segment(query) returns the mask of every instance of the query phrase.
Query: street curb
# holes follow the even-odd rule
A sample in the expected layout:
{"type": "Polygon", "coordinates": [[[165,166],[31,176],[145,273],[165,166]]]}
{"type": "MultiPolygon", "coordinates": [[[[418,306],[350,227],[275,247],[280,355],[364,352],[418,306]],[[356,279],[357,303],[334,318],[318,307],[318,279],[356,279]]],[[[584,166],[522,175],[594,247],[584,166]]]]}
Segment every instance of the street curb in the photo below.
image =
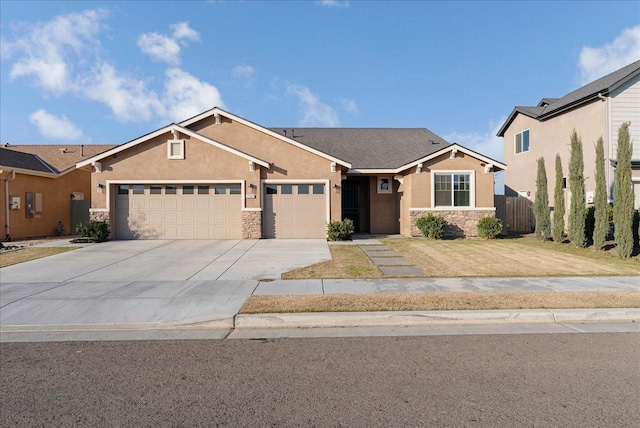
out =
{"type": "Polygon", "coordinates": [[[226,316],[209,318],[200,318],[181,321],[159,322],[125,323],[75,324],[4,325],[0,326],[0,333],[42,332],[77,332],[112,331],[129,331],[152,330],[188,330],[195,329],[199,330],[208,329],[234,329],[234,318],[231,314],[226,316]]]}
{"type": "Polygon", "coordinates": [[[318,313],[283,313],[261,314],[240,314],[235,316],[235,329],[265,328],[315,328],[338,327],[388,327],[442,325],[477,325],[500,324],[567,323],[586,322],[640,322],[640,309],[632,308],[621,309],[568,309],[548,310],[544,309],[528,310],[493,310],[471,311],[409,311],[387,312],[340,312],[318,313]]]}

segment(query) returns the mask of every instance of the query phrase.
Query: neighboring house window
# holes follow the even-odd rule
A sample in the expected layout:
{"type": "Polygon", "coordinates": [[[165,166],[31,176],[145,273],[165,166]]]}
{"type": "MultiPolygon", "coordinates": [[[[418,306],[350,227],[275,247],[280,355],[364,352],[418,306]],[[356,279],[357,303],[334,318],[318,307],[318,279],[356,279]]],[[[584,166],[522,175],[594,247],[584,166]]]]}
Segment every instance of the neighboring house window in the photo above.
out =
{"type": "Polygon", "coordinates": [[[471,207],[471,173],[436,173],[434,176],[434,202],[436,207],[471,207]]]}
{"type": "Polygon", "coordinates": [[[515,152],[516,154],[529,151],[530,136],[529,135],[530,131],[526,130],[522,132],[515,135],[515,152]]]}
{"type": "Polygon", "coordinates": [[[184,140],[168,140],[168,159],[184,159],[184,140]]]}

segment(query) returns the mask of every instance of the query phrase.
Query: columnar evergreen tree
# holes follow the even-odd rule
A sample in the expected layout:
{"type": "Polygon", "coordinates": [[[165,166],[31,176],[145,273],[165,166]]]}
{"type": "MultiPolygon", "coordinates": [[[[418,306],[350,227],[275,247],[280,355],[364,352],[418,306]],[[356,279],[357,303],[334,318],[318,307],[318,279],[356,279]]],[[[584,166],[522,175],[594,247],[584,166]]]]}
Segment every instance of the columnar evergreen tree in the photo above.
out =
{"type": "Polygon", "coordinates": [[[609,228],[609,221],[607,207],[608,209],[605,172],[605,166],[604,143],[601,136],[596,143],[596,160],[595,179],[596,183],[594,207],[595,209],[595,226],[593,236],[593,243],[596,250],[601,249],[604,245],[609,228]]]}
{"type": "Polygon", "coordinates": [[[536,192],[534,204],[535,228],[535,235],[537,239],[545,241],[551,237],[551,227],[549,201],[548,192],[546,171],[544,157],[537,160],[538,165],[536,183],[536,192]]]}
{"type": "Polygon", "coordinates": [[[617,154],[617,162],[615,175],[614,192],[614,219],[616,247],[616,252],[619,257],[627,258],[631,256],[633,249],[633,208],[634,198],[632,186],[632,174],[631,167],[632,145],[630,141],[629,128],[629,123],[623,123],[620,128],[618,133],[617,154]]]}
{"type": "Polygon", "coordinates": [[[579,247],[584,247],[585,243],[585,208],[584,185],[584,166],[582,142],[574,128],[571,137],[571,150],[569,168],[569,183],[571,194],[569,217],[569,238],[573,244],[579,247]]]}
{"type": "Polygon", "coordinates": [[[553,241],[560,243],[564,240],[564,231],[565,225],[564,218],[565,212],[564,183],[564,179],[561,159],[559,154],[557,154],[555,164],[555,176],[556,174],[554,193],[554,206],[553,229],[553,241]]]}

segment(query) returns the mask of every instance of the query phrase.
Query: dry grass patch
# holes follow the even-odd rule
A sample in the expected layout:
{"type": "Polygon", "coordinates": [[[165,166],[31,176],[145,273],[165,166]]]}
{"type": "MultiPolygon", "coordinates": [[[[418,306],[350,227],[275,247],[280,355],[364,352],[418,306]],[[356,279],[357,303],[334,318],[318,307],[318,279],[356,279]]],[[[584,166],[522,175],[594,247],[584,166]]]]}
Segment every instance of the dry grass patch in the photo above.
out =
{"type": "Polygon", "coordinates": [[[36,259],[50,256],[73,250],[80,247],[30,247],[19,250],[0,253],[0,268],[36,259]]]}
{"type": "Polygon", "coordinates": [[[633,292],[472,292],[448,293],[377,294],[355,294],[263,296],[251,296],[242,307],[240,313],[246,314],[267,313],[343,312],[411,311],[444,310],[485,310],[508,309],[565,309],[588,308],[640,308],[640,292],[633,292]]]}
{"type": "Polygon", "coordinates": [[[640,259],[636,257],[628,259],[620,259],[609,253],[595,251],[590,248],[578,248],[570,244],[557,244],[550,242],[543,243],[529,238],[523,238],[488,240],[478,239],[442,240],[429,240],[425,238],[409,238],[405,239],[385,239],[384,244],[396,251],[407,260],[423,270],[427,277],[488,277],[559,276],[627,276],[640,275],[640,259]]]}
{"type": "Polygon", "coordinates": [[[350,245],[343,246],[330,246],[329,248],[332,256],[332,260],[316,264],[281,274],[283,279],[326,279],[345,278],[349,279],[364,278],[378,278],[383,276],[379,270],[359,247],[350,245]]]}

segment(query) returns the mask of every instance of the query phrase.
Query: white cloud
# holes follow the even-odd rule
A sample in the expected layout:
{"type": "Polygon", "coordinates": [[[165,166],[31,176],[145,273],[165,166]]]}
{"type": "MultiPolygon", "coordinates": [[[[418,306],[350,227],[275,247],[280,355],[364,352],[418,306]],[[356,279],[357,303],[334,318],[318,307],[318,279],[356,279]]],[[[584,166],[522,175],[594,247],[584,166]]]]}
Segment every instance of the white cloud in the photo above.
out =
{"type": "Polygon", "coordinates": [[[147,89],[143,81],[119,74],[113,66],[107,64],[103,64],[95,70],[93,75],[87,77],[82,85],[82,94],[91,99],[104,103],[109,107],[117,120],[125,122],[137,122],[150,120],[158,110],[163,108],[156,93],[147,89]]]}
{"type": "Polygon", "coordinates": [[[481,154],[501,162],[504,158],[504,145],[503,138],[495,136],[506,119],[506,115],[497,121],[489,121],[488,126],[488,130],[484,132],[452,132],[443,136],[445,140],[451,143],[457,143],[481,154]]]}
{"type": "Polygon", "coordinates": [[[340,98],[338,101],[339,103],[340,108],[349,113],[355,114],[359,114],[359,110],[355,100],[351,99],[340,98]]]}
{"type": "Polygon", "coordinates": [[[69,141],[75,141],[86,138],[81,130],[72,123],[64,116],[57,117],[42,109],[40,109],[30,115],[30,122],[37,127],[40,134],[48,138],[69,141]]]}
{"type": "Polygon", "coordinates": [[[181,121],[191,117],[211,108],[216,106],[224,108],[224,104],[217,88],[205,82],[201,81],[194,76],[178,68],[169,68],[166,73],[167,79],[165,83],[166,102],[167,108],[163,115],[167,118],[173,121],[181,121]]]}
{"type": "MultiPolygon", "coordinates": [[[[103,104],[109,108],[116,120],[126,122],[140,122],[164,120],[182,120],[215,106],[224,106],[218,89],[177,67],[180,62],[181,46],[188,41],[199,40],[199,34],[184,21],[171,25],[172,35],[168,36],[153,32],[141,35],[137,44],[143,52],[155,59],[168,63],[171,67],[166,70],[163,87],[154,89],[147,84],[154,80],[149,77],[124,73],[104,58],[100,46],[99,34],[103,29],[101,23],[106,14],[102,9],[58,16],[47,22],[35,24],[21,24],[16,37],[10,40],[2,39],[2,60],[13,60],[11,75],[12,79],[33,77],[37,85],[45,91],[62,95],[68,92],[103,104]]],[[[55,117],[39,111],[31,117],[32,123],[51,124],[55,117]]],[[[73,125],[67,121],[69,134],[73,134],[73,125]]],[[[63,123],[63,119],[58,118],[58,124],[63,123]]],[[[52,129],[56,127],[41,128],[52,129]]]]}
{"type": "Polygon", "coordinates": [[[194,41],[200,40],[199,33],[193,29],[189,26],[188,22],[178,22],[178,23],[170,25],[170,27],[173,31],[173,39],[178,40],[184,39],[194,41]]]}
{"type": "Polygon", "coordinates": [[[581,85],[588,83],[640,59],[640,25],[626,29],[612,42],[600,47],[591,47],[587,46],[583,47],[580,53],[579,65],[581,76],[581,85]]]}
{"type": "Polygon", "coordinates": [[[298,99],[304,118],[300,121],[299,126],[321,126],[334,127],[339,126],[338,116],[333,108],[321,102],[316,95],[311,92],[306,86],[292,84],[287,87],[287,95],[294,96],[298,99]]]}
{"type": "Polygon", "coordinates": [[[177,41],[173,39],[158,33],[153,32],[142,34],[139,38],[137,43],[142,52],[150,56],[153,60],[165,62],[171,65],[178,65],[180,62],[180,55],[181,49],[177,41]]]}
{"type": "Polygon", "coordinates": [[[232,69],[232,74],[235,79],[242,80],[246,86],[250,86],[253,82],[255,80],[254,75],[255,77],[255,68],[249,65],[237,65],[232,69]]]}
{"type": "Polygon", "coordinates": [[[187,22],[180,22],[169,26],[173,31],[171,36],[162,35],[156,32],[145,33],[140,36],[137,43],[142,52],[150,56],[152,60],[161,61],[173,66],[180,64],[181,45],[186,46],[186,41],[196,41],[200,39],[199,34],[189,26],[187,22]]]}
{"type": "Polygon", "coordinates": [[[350,5],[348,1],[331,0],[321,0],[317,2],[317,3],[323,6],[330,7],[338,7],[343,8],[350,7],[350,5]]]}
{"type": "Polygon", "coordinates": [[[11,40],[3,40],[3,57],[18,57],[11,68],[10,75],[11,79],[32,77],[41,88],[50,93],[61,94],[73,88],[73,78],[74,66],[79,67],[83,65],[83,57],[95,57],[99,48],[99,43],[97,36],[102,27],[101,21],[108,14],[103,10],[98,9],[56,16],[49,22],[36,24],[24,23],[19,25],[16,32],[20,35],[11,40]],[[75,56],[77,64],[72,64],[69,58],[75,56]]]}

